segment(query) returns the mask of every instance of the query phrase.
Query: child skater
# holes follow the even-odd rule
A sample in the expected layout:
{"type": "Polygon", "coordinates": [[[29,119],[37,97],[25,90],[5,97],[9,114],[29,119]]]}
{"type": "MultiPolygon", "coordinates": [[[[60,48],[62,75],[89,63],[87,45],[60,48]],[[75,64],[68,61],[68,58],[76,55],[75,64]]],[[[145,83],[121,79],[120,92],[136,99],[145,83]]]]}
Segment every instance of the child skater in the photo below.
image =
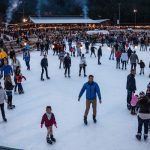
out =
{"type": "Polygon", "coordinates": [[[133,93],[132,93],[131,106],[131,114],[134,115],[136,114],[136,108],[138,100],[138,95],[137,95],[133,93]]]}
{"type": "Polygon", "coordinates": [[[20,69],[17,75],[16,73],[16,82],[17,80],[18,90],[19,94],[24,94],[24,91],[22,85],[22,79],[25,79],[26,80],[25,76],[22,75],[20,69]]]}
{"type": "Polygon", "coordinates": [[[57,125],[54,114],[53,115],[51,106],[47,106],[46,108],[46,112],[43,116],[41,122],[41,127],[42,129],[44,123],[45,125],[45,126],[47,129],[47,136],[46,140],[47,138],[47,143],[52,144],[54,142],[56,142],[56,140],[53,136],[53,127],[52,129],[53,125],[57,128],[57,125]]]}

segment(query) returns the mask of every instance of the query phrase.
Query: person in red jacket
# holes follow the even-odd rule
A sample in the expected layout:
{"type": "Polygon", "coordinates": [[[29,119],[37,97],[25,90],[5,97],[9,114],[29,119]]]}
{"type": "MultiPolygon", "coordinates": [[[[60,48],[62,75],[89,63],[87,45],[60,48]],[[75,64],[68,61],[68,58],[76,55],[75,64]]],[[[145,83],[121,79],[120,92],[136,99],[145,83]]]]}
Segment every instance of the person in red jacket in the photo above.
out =
{"type": "Polygon", "coordinates": [[[116,69],[118,69],[119,68],[120,70],[120,64],[121,52],[119,50],[115,52],[117,53],[115,54],[116,58],[116,69]]]}
{"type": "Polygon", "coordinates": [[[57,125],[54,114],[53,115],[51,106],[47,106],[46,108],[46,112],[43,116],[41,122],[41,127],[42,129],[44,123],[45,125],[45,126],[47,129],[47,136],[46,140],[47,138],[47,143],[52,144],[52,142],[56,142],[56,140],[53,135],[53,127],[52,129],[53,125],[57,128],[57,125]]]}
{"type": "Polygon", "coordinates": [[[16,79],[18,87],[18,90],[19,94],[24,94],[24,91],[22,85],[22,79],[26,80],[25,76],[22,75],[20,69],[18,74],[16,74],[16,79]]]}

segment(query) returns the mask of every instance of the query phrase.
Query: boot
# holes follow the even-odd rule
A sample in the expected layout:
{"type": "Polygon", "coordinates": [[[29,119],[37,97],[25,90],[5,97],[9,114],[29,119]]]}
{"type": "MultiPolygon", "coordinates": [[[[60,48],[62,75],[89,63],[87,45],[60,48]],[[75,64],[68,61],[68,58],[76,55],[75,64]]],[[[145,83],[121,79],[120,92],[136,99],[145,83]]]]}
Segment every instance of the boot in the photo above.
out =
{"type": "Polygon", "coordinates": [[[84,117],[84,124],[87,125],[89,123],[87,121],[87,117],[84,117]]]}
{"type": "Polygon", "coordinates": [[[52,144],[52,142],[48,136],[46,139],[48,144],[52,144]]]}
{"type": "Polygon", "coordinates": [[[51,77],[47,77],[48,81],[50,78],[51,77]]]}
{"type": "Polygon", "coordinates": [[[52,142],[56,142],[56,140],[53,136],[52,134],[51,137],[50,137],[52,142]]]}
{"type": "Polygon", "coordinates": [[[141,138],[141,134],[137,134],[136,136],[137,140],[139,140],[140,142],[141,138]]]}
{"type": "Polygon", "coordinates": [[[148,137],[148,135],[146,134],[144,134],[144,140],[146,141],[148,137]]]}
{"type": "Polygon", "coordinates": [[[5,118],[2,120],[5,122],[7,122],[7,119],[5,118]]]}
{"type": "Polygon", "coordinates": [[[97,122],[96,118],[97,117],[93,115],[93,120],[95,124],[97,122]]]}

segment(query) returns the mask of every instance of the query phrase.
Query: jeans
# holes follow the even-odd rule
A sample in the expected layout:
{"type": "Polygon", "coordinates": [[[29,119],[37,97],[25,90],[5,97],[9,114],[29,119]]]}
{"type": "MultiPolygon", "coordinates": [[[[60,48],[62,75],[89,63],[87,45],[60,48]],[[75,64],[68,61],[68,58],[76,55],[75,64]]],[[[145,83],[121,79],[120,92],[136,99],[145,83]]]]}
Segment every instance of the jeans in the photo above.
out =
{"type": "Polygon", "coordinates": [[[97,117],[96,116],[97,110],[97,100],[86,100],[86,108],[85,112],[84,117],[87,117],[90,109],[91,104],[92,104],[93,112],[93,116],[97,117]]]}
{"type": "Polygon", "coordinates": [[[19,93],[23,92],[23,88],[21,83],[18,83],[18,91],[19,93]]]}
{"type": "Polygon", "coordinates": [[[96,56],[95,51],[91,51],[91,53],[90,57],[92,57],[93,53],[96,58],[96,56]]]}
{"type": "Polygon", "coordinates": [[[30,70],[30,61],[26,61],[27,70],[30,70]]]}
{"type": "Polygon", "coordinates": [[[132,91],[127,90],[127,106],[129,110],[131,107],[131,101],[132,95],[132,91]]]}
{"type": "Polygon", "coordinates": [[[80,66],[79,73],[80,76],[81,74],[82,68],[84,72],[84,75],[86,75],[86,68],[87,67],[83,66],[84,67],[80,66]]]}
{"type": "Polygon", "coordinates": [[[124,69],[124,65],[126,70],[127,61],[126,63],[126,61],[122,61],[122,71],[124,69]]]}
{"type": "Polygon", "coordinates": [[[98,64],[101,64],[101,61],[100,63],[101,56],[98,56],[98,64]]]}
{"type": "Polygon", "coordinates": [[[144,68],[140,68],[140,75],[143,74],[144,76],[144,68]]]}
{"type": "Polygon", "coordinates": [[[136,72],[136,63],[132,63],[131,66],[131,71],[133,68],[136,72]]]}
{"type": "Polygon", "coordinates": [[[46,77],[49,78],[48,76],[48,72],[47,67],[42,67],[41,79],[43,79],[44,69],[46,73],[46,77]]]}
{"type": "Polygon", "coordinates": [[[6,119],[5,114],[4,107],[4,103],[2,104],[0,104],[1,112],[3,120],[6,119]]]}
{"type": "Polygon", "coordinates": [[[148,128],[149,120],[148,119],[146,120],[141,119],[138,115],[138,134],[141,135],[142,135],[142,128],[144,124],[144,135],[148,135],[148,128]]]}
{"type": "Polygon", "coordinates": [[[68,71],[68,76],[70,76],[70,66],[65,66],[65,77],[68,71]]]}
{"type": "Polygon", "coordinates": [[[119,68],[120,70],[120,58],[116,58],[116,68],[118,69],[119,68]]]}

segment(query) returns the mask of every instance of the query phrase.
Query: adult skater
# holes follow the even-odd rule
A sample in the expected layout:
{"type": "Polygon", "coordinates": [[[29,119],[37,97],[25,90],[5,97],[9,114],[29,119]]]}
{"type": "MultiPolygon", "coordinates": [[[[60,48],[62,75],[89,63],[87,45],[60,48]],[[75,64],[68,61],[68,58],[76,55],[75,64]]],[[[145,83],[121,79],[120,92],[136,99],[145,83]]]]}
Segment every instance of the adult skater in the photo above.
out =
{"type": "Polygon", "coordinates": [[[132,93],[134,93],[136,90],[136,85],[135,74],[135,70],[132,69],[131,72],[127,77],[127,82],[126,86],[127,92],[127,107],[130,111],[131,107],[131,103],[132,93]]]}
{"type": "Polygon", "coordinates": [[[127,69],[126,65],[127,66],[128,59],[128,55],[126,51],[124,50],[122,54],[121,55],[122,69],[123,70],[125,66],[125,71],[127,69]]]}
{"type": "Polygon", "coordinates": [[[95,82],[94,81],[94,77],[93,75],[89,75],[89,81],[83,85],[82,89],[81,89],[78,100],[79,102],[81,97],[85,91],[86,89],[86,108],[84,116],[84,122],[86,126],[88,124],[87,119],[88,114],[90,109],[90,105],[92,104],[93,110],[93,120],[95,124],[97,122],[96,118],[97,106],[97,98],[96,93],[98,96],[100,104],[102,103],[101,98],[100,88],[99,87],[97,83],[95,82]]]}
{"type": "Polygon", "coordinates": [[[92,44],[91,49],[91,53],[90,57],[92,57],[93,53],[96,58],[95,49],[96,49],[98,48],[94,47],[94,44],[92,44]]]}
{"type": "Polygon", "coordinates": [[[138,118],[138,131],[136,137],[138,140],[141,140],[142,132],[142,127],[144,124],[144,140],[147,140],[148,136],[148,128],[150,117],[150,99],[146,96],[141,96],[139,99],[138,105],[139,109],[138,118]]]}
{"type": "Polygon", "coordinates": [[[59,58],[60,62],[59,69],[61,69],[61,64],[65,63],[64,62],[64,58],[66,53],[65,51],[61,51],[59,54],[59,58]]]}
{"type": "Polygon", "coordinates": [[[44,81],[43,75],[44,73],[44,69],[46,73],[46,78],[49,79],[51,78],[48,76],[48,62],[47,55],[44,55],[44,57],[41,61],[42,72],[41,75],[41,81],[44,81]]]}
{"type": "Polygon", "coordinates": [[[84,77],[88,76],[86,74],[86,65],[87,67],[86,59],[83,53],[80,60],[79,69],[79,76],[81,76],[81,72],[83,68],[84,72],[84,77]]]}
{"type": "Polygon", "coordinates": [[[70,79],[70,72],[71,62],[71,58],[68,52],[67,55],[64,59],[65,74],[64,72],[65,77],[68,77],[66,75],[68,71],[68,76],[70,79]]]}
{"type": "Polygon", "coordinates": [[[23,53],[23,60],[24,60],[27,67],[27,70],[30,70],[30,51],[29,50],[25,50],[23,53]]]}
{"type": "Polygon", "coordinates": [[[98,61],[98,65],[101,65],[100,58],[101,60],[102,54],[102,47],[100,46],[97,53],[98,61]]]}
{"type": "Polygon", "coordinates": [[[136,51],[134,51],[132,55],[130,57],[131,66],[131,70],[134,69],[135,71],[136,74],[136,66],[138,62],[139,64],[139,60],[138,57],[136,53],[136,51]]]}
{"type": "Polygon", "coordinates": [[[0,105],[2,117],[4,122],[7,122],[7,120],[5,116],[4,103],[5,100],[6,102],[6,96],[5,91],[2,87],[0,82],[0,105]]]}

